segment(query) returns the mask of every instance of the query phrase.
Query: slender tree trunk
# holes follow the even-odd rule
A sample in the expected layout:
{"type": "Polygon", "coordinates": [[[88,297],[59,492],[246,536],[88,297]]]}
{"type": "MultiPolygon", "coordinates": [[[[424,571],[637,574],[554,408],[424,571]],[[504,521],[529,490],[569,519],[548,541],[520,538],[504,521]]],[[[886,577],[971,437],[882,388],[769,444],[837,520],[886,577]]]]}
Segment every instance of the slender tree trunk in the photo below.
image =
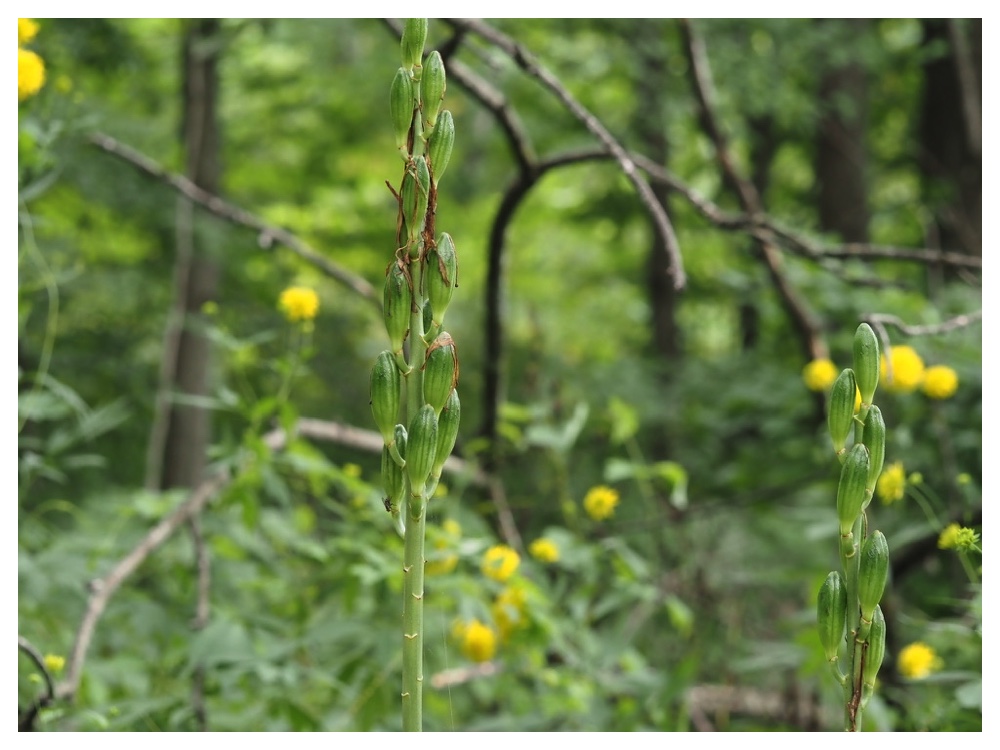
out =
{"type": "MultiPolygon", "coordinates": [[[[170,370],[160,392],[179,396],[182,403],[171,403],[168,394],[159,483],[160,488],[191,487],[201,481],[210,433],[209,411],[202,407],[183,403],[184,397],[205,397],[209,391],[210,357],[209,342],[196,325],[204,304],[216,297],[219,273],[218,267],[210,252],[198,246],[194,210],[190,202],[181,197],[177,212],[177,248],[174,328],[168,332],[165,357],[170,370]]],[[[220,182],[218,108],[218,19],[199,19],[190,22],[183,40],[183,138],[186,157],[186,174],[197,185],[213,193],[218,192],[220,182]]]]}
{"type": "MultiPolygon", "coordinates": [[[[668,146],[664,116],[664,92],[666,85],[666,30],[662,23],[647,19],[638,21],[631,37],[634,41],[638,65],[636,83],[639,93],[634,119],[634,131],[638,139],[637,150],[659,164],[667,164],[668,146]]],[[[670,259],[665,243],[659,233],[654,231],[647,259],[647,286],[651,317],[651,341],[654,352],[665,361],[674,362],[681,354],[680,328],[676,316],[678,295],[669,271],[670,259]]],[[[653,184],[652,188],[659,202],[666,205],[670,191],[665,186],[653,184]]]]}
{"type": "MultiPolygon", "coordinates": [[[[855,58],[848,63],[826,70],[820,82],[819,101],[825,108],[818,126],[815,165],[818,190],[818,207],[820,227],[825,231],[837,234],[843,242],[867,242],[870,217],[868,197],[866,132],[868,109],[867,78],[865,70],[855,58]]],[[[848,24],[852,36],[863,36],[870,21],[865,18],[821,22],[848,24]]]]}
{"type": "Polygon", "coordinates": [[[924,91],[920,127],[921,160],[924,177],[924,190],[934,209],[936,230],[942,248],[958,250],[982,257],[982,174],[981,141],[982,19],[926,19],[924,23],[925,45],[946,44],[947,54],[929,58],[924,67],[924,91]]]}

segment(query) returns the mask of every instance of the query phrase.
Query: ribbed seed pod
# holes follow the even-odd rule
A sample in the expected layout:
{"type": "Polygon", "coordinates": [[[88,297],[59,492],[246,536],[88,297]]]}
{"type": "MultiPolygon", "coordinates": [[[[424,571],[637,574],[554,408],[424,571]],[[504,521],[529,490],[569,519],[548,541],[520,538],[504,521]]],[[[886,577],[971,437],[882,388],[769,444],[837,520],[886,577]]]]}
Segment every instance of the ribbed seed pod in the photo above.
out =
{"type": "Polygon", "coordinates": [[[453,389],[438,418],[438,439],[434,463],[431,476],[440,477],[444,464],[451,454],[457,439],[460,424],[461,408],[458,390],[453,389]]]}
{"type": "Polygon", "coordinates": [[[869,694],[874,688],[877,674],[884,659],[886,640],[886,628],[884,616],[880,606],[876,606],[871,619],[871,627],[869,632],[867,649],[865,655],[862,673],[864,686],[869,694]]]}
{"type": "Polygon", "coordinates": [[[421,66],[423,52],[428,30],[428,19],[406,19],[401,36],[401,57],[403,67],[409,70],[416,66],[421,66]]]}
{"type": "Polygon", "coordinates": [[[431,306],[433,323],[437,325],[443,325],[446,312],[457,284],[458,274],[458,260],[453,238],[447,233],[442,233],[435,248],[428,253],[425,274],[425,280],[427,296],[431,306]]]}
{"type": "Polygon", "coordinates": [[[408,431],[406,463],[406,469],[409,476],[411,494],[415,496],[422,496],[425,483],[432,468],[437,448],[438,421],[434,408],[428,404],[424,404],[413,417],[408,431]]]}
{"type": "Polygon", "coordinates": [[[393,261],[387,270],[383,294],[383,315],[390,342],[391,351],[395,353],[401,350],[410,328],[410,317],[412,306],[412,291],[408,275],[402,263],[398,261],[393,261]]]}
{"type": "Polygon", "coordinates": [[[449,163],[455,141],[455,129],[453,117],[449,110],[445,110],[440,113],[436,124],[428,142],[427,154],[429,158],[435,186],[439,184],[449,163]]]}
{"type": "Polygon", "coordinates": [[[428,206],[430,185],[430,177],[425,157],[421,155],[410,160],[407,165],[404,175],[400,193],[406,229],[411,246],[415,242],[423,228],[428,206]]]}
{"type": "Polygon", "coordinates": [[[444,64],[439,52],[435,50],[430,53],[424,65],[421,88],[421,105],[425,131],[430,133],[435,126],[446,89],[446,74],[444,64]]]}
{"type": "Polygon", "coordinates": [[[408,144],[409,132],[412,124],[413,112],[415,107],[414,90],[411,74],[405,68],[399,68],[392,82],[390,92],[390,115],[397,147],[405,161],[409,159],[408,144]]]}
{"type": "Polygon", "coordinates": [[[832,661],[837,658],[839,649],[842,643],[846,629],[847,597],[846,588],[843,577],[838,571],[830,571],[819,592],[817,608],[817,617],[820,638],[827,660],[832,661]]]}
{"type": "Polygon", "coordinates": [[[404,469],[395,461],[390,452],[388,446],[383,446],[381,462],[381,475],[384,492],[392,507],[398,508],[402,502],[405,489],[404,476],[404,469]]]}
{"type": "Polygon", "coordinates": [[[856,394],[856,382],[854,372],[849,368],[845,368],[836,379],[832,388],[829,400],[828,413],[828,426],[834,449],[839,455],[844,449],[853,424],[854,410],[856,394]]]}
{"type": "Polygon", "coordinates": [[[436,414],[440,413],[457,383],[459,375],[459,366],[456,346],[452,337],[448,332],[441,332],[427,349],[423,369],[423,386],[425,402],[433,407],[436,414]]]}
{"type": "Polygon", "coordinates": [[[853,365],[857,386],[860,392],[863,405],[871,405],[879,381],[880,365],[880,356],[878,340],[872,328],[866,323],[862,323],[857,328],[853,342],[853,365]]]}
{"type": "Polygon", "coordinates": [[[841,535],[845,536],[851,532],[853,524],[861,512],[865,497],[865,487],[867,480],[869,461],[868,450],[862,443],[858,443],[849,451],[842,466],[837,495],[837,510],[841,535]]]}
{"type": "Polygon", "coordinates": [[[377,357],[370,376],[370,402],[374,418],[386,446],[392,442],[399,412],[401,395],[401,376],[392,352],[384,349],[377,357]]]}
{"type": "Polygon", "coordinates": [[[881,599],[886,583],[888,574],[889,552],[885,536],[881,531],[877,530],[863,542],[859,563],[858,582],[858,599],[863,620],[871,621],[875,608],[881,599]]]}
{"type": "Polygon", "coordinates": [[[886,433],[885,423],[879,407],[873,404],[866,415],[862,441],[869,451],[869,470],[866,485],[867,496],[865,506],[870,501],[879,476],[883,468],[885,455],[886,433]]]}

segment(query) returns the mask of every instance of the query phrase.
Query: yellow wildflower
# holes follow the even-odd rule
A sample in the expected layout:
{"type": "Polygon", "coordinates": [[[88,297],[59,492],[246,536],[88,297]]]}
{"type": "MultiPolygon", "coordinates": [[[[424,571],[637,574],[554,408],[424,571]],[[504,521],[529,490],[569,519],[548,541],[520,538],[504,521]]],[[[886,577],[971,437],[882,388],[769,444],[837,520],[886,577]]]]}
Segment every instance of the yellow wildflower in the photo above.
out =
{"type": "Polygon", "coordinates": [[[956,547],[961,526],[957,523],[951,523],[939,534],[938,545],[938,549],[950,549],[956,547]]]}
{"type": "Polygon", "coordinates": [[[36,94],[45,83],[45,67],[42,58],[33,51],[18,48],[18,95],[20,102],[36,94]]]}
{"type": "Polygon", "coordinates": [[[602,520],[611,516],[620,499],[618,491],[605,485],[599,485],[590,489],[584,499],[584,508],[590,517],[595,520],[602,520]]]}
{"type": "Polygon", "coordinates": [[[891,348],[890,353],[892,369],[891,379],[889,375],[887,361],[884,353],[881,357],[881,380],[889,391],[902,393],[911,392],[920,386],[923,381],[925,372],[923,360],[913,348],[907,345],[899,345],[891,348]]]}
{"type": "Polygon", "coordinates": [[[318,311],[319,301],[316,292],[309,288],[303,287],[289,287],[282,292],[279,299],[279,305],[289,322],[306,321],[314,319],[318,311]]]}
{"type": "Polygon", "coordinates": [[[488,577],[499,582],[506,582],[516,571],[520,562],[520,557],[515,550],[505,545],[495,545],[487,550],[482,560],[482,571],[488,577]]]}
{"type": "Polygon", "coordinates": [[[20,47],[29,42],[35,37],[38,31],[38,25],[34,20],[26,18],[18,18],[18,46],[20,47]]]}
{"type": "Polygon", "coordinates": [[[43,658],[44,665],[49,672],[53,674],[57,674],[61,672],[65,665],[65,659],[63,656],[52,654],[46,654],[43,658]]]}
{"type": "Polygon", "coordinates": [[[944,365],[935,365],[926,370],[922,387],[924,394],[933,399],[948,399],[956,392],[958,384],[958,376],[954,369],[944,365]]]}
{"type": "Polygon", "coordinates": [[[808,363],[803,370],[802,375],[804,382],[809,390],[818,392],[825,391],[832,385],[839,373],[836,367],[832,361],[828,359],[817,359],[808,363]]]}
{"type": "Polygon", "coordinates": [[[354,463],[346,463],[341,466],[341,469],[345,476],[352,478],[357,478],[361,476],[362,472],[362,468],[358,465],[354,463]]]}
{"type": "Polygon", "coordinates": [[[533,541],[529,548],[530,554],[536,559],[544,563],[555,563],[559,558],[559,550],[557,545],[552,541],[546,538],[540,538],[533,541]]]}
{"type": "Polygon", "coordinates": [[[496,633],[487,625],[476,619],[466,623],[457,623],[453,629],[453,633],[459,641],[462,653],[472,661],[483,662],[490,660],[496,654],[497,640],[496,633]]]}
{"type": "Polygon", "coordinates": [[[902,499],[905,493],[906,483],[906,474],[901,462],[894,462],[884,468],[876,484],[876,493],[884,504],[891,504],[902,499]]]}
{"type": "Polygon", "coordinates": [[[901,650],[898,659],[898,671],[905,677],[911,679],[922,679],[941,668],[941,661],[932,647],[922,642],[916,642],[908,645],[901,650]]]}

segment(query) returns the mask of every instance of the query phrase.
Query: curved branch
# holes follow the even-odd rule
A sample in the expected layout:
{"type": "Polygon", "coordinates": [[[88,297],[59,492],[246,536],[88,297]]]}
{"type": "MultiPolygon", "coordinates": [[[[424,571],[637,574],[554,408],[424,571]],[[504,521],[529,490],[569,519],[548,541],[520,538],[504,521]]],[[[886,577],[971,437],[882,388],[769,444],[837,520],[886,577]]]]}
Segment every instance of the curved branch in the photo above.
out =
{"type": "Polygon", "coordinates": [[[670,271],[676,289],[682,289],[686,282],[680,248],[672,225],[667,213],[627,152],[610,133],[599,119],[592,114],[568,92],[554,75],[540,65],[528,51],[505,35],[476,19],[448,19],[454,26],[476,33],[502,50],[523,70],[540,81],[553,92],[560,101],[605,147],[618,163],[623,172],[635,188],[642,202],[652,218],[657,231],[661,235],[670,258],[670,271]]]}
{"type": "Polygon", "coordinates": [[[51,703],[55,696],[55,689],[51,674],[45,663],[44,656],[25,638],[18,634],[18,649],[27,655],[42,674],[46,689],[18,719],[18,731],[31,731],[39,711],[51,703]]]}
{"type": "Polygon", "coordinates": [[[250,228],[258,232],[258,244],[263,250],[271,249],[274,243],[282,244],[301,258],[319,269],[377,307],[381,312],[381,294],[363,278],[326,258],[287,230],[268,224],[258,217],[201,188],[183,176],[172,173],[139,152],[104,134],[96,133],[88,137],[92,144],[117,157],[144,173],[169,185],[186,197],[212,214],[232,223],[250,228]]]}

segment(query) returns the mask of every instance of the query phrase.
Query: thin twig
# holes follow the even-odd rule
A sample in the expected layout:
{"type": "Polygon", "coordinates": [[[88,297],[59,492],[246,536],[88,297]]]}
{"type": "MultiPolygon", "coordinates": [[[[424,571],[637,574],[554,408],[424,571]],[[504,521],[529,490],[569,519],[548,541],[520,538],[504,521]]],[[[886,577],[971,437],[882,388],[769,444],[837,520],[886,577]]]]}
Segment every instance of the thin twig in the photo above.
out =
{"type": "Polygon", "coordinates": [[[381,294],[365,279],[326,258],[287,230],[268,224],[255,215],[228,202],[200,188],[185,177],[170,172],[144,155],[104,134],[97,133],[90,136],[91,143],[105,151],[120,158],[144,173],[166,183],[194,202],[214,215],[235,224],[258,231],[258,243],[262,249],[269,249],[276,243],[283,245],[297,255],[344,285],[381,310],[381,294]]]}
{"type": "Polygon", "coordinates": [[[599,119],[591,113],[571,95],[554,75],[539,64],[527,50],[502,33],[477,19],[448,19],[451,24],[477,34],[496,46],[509,56],[525,72],[536,78],[552,91],[563,104],[605,147],[613,156],[627,178],[636,189],[640,199],[652,218],[657,231],[661,235],[670,258],[670,271],[676,289],[683,289],[686,281],[680,249],[672,224],[664,206],[660,202],[628,153],[611,134],[599,119]]]}
{"type": "Polygon", "coordinates": [[[908,324],[895,315],[879,313],[868,313],[861,316],[861,320],[885,330],[884,326],[891,326],[908,336],[923,336],[943,334],[981,322],[983,314],[981,309],[973,312],[956,316],[947,320],[934,324],[914,325],[908,324]]]}

